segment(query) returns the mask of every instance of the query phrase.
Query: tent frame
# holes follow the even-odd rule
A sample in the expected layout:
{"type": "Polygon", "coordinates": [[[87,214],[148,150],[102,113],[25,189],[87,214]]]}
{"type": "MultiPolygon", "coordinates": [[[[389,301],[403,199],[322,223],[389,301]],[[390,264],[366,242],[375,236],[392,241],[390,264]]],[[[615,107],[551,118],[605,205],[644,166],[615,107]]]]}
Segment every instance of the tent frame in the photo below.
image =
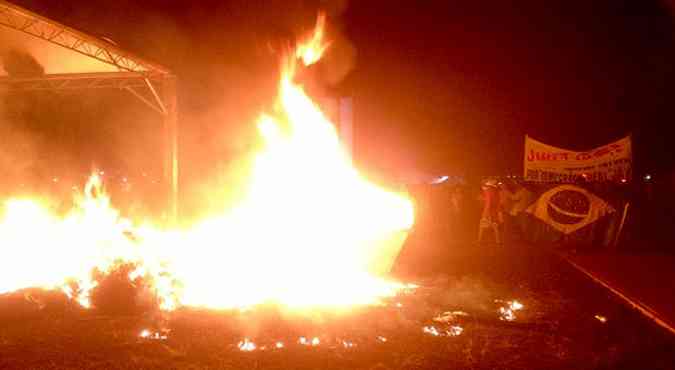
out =
{"type": "Polygon", "coordinates": [[[109,41],[100,39],[69,27],[7,2],[0,0],[0,26],[16,30],[115,67],[119,72],[48,74],[30,78],[0,77],[0,86],[6,86],[8,92],[21,91],[58,91],[92,89],[120,89],[130,93],[156,112],[160,114],[163,120],[163,149],[164,153],[163,168],[164,181],[167,185],[169,222],[176,222],[178,214],[177,100],[176,91],[176,77],[166,68],[125,51],[109,41]]]}

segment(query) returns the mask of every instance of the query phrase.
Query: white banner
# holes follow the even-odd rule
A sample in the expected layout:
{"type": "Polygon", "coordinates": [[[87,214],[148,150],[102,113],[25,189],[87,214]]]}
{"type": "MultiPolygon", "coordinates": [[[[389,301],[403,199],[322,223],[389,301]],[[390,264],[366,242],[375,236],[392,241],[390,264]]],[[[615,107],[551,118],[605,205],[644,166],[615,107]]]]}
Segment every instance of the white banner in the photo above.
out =
{"type": "Polygon", "coordinates": [[[524,159],[524,176],[526,181],[545,182],[576,182],[581,176],[587,181],[630,181],[632,174],[632,152],[630,136],[609,144],[588,151],[578,152],[555,147],[539,142],[526,135],[524,159]]]}

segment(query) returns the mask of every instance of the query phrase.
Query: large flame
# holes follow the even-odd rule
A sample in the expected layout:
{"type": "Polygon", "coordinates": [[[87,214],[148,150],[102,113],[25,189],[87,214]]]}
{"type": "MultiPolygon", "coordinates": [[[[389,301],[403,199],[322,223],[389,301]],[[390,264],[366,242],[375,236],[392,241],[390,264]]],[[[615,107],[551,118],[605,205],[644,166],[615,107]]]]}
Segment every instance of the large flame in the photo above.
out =
{"type": "Polygon", "coordinates": [[[323,39],[325,18],[320,14],[316,29],[295,50],[284,57],[277,108],[274,113],[262,114],[257,125],[265,144],[255,158],[246,194],[234,207],[183,230],[164,230],[148,227],[134,227],[111,207],[98,176],[93,176],[73,211],[59,218],[35,201],[14,200],[6,203],[4,217],[0,226],[0,242],[8,251],[0,261],[0,292],[35,286],[62,289],[85,306],[89,305],[89,293],[96,284],[91,278],[91,269],[108,272],[120,261],[137,265],[128,278],[146,277],[159,297],[163,308],[170,309],[183,305],[217,308],[236,308],[271,302],[294,308],[316,307],[340,307],[377,302],[380,298],[394,294],[402,285],[385,279],[413,222],[413,205],[405,195],[387,191],[367,182],[352,166],[333,125],[295,80],[299,62],[308,65],[317,62],[328,45],[323,39]]]}
{"type": "MultiPolygon", "coordinates": [[[[144,258],[142,253],[150,250],[140,248],[133,238],[131,222],[120,217],[117,211],[111,207],[109,198],[104,191],[101,179],[96,172],[90,177],[82,194],[77,194],[74,208],[66,215],[62,217],[53,212],[41,201],[34,199],[11,199],[5,203],[4,213],[0,225],[0,242],[3,246],[3,256],[0,260],[0,293],[29,287],[60,288],[69,296],[77,300],[85,307],[89,307],[89,293],[97,284],[92,278],[92,271],[97,270],[105,275],[120,263],[129,263],[142,266],[147,270],[152,269],[151,275],[158,278],[157,289],[161,289],[164,285],[159,281],[162,275],[157,269],[158,258],[144,258]]],[[[168,296],[170,292],[159,292],[159,296],[168,296]]],[[[137,231],[145,230],[138,226],[137,231]]]]}

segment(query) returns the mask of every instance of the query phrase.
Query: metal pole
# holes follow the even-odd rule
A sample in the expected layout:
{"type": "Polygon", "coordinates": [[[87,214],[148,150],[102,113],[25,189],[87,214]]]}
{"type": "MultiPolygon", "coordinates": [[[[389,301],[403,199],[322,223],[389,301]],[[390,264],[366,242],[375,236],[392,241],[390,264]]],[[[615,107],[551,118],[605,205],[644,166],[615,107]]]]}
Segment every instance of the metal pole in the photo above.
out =
{"type": "Polygon", "coordinates": [[[164,103],[166,111],[164,118],[164,176],[168,186],[168,221],[170,225],[174,225],[177,221],[178,215],[178,157],[177,148],[178,144],[177,139],[178,130],[177,125],[177,97],[176,80],[175,76],[170,75],[163,78],[163,87],[164,103]]]}
{"type": "Polygon", "coordinates": [[[619,227],[612,245],[613,248],[616,248],[619,242],[619,239],[623,230],[627,216],[628,210],[629,210],[630,202],[627,202],[624,207],[622,216],[619,227]]]}

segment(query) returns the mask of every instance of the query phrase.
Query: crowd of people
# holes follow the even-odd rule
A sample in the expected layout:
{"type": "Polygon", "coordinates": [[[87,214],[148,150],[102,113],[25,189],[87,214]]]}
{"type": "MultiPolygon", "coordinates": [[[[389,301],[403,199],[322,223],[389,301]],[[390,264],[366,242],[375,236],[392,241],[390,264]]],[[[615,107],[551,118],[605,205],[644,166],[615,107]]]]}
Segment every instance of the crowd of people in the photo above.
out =
{"type": "Polygon", "coordinates": [[[417,212],[416,227],[425,231],[444,234],[455,240],[502,244],[506,241],[511,240],[522,234],[523,219],[521,214],[533,201],[534,194],[520,183],[513,180],[498,181],[494,179],[490,179],[481,183],[479,190],[464,183],[414,186],[409,188],[416,203],[417,212]]]}
{"type": "MultiPolygon", "coordinates": [[[[522,239],[536,239],[541,235],[532,235],[535,228],[532,216],[525,211],[536,202],[539,195],[556,184],[533,183],[514,178],[488,178],[473,186],[463,182],[415,185],[408,188],[416,202],[417,210],[416,227],[424,233],[445,236],[450,240],[455,241],[502,245],[511,241],[522,239]]],[[[625,207],[629,204],[621,238],[628,244],[647,238],[669,240],[674,238],[665,225],[675,220],[675,175],[671,176],[660,176],[656,180],[649,176],[637,178],[627,182],[587,182],[575,184],[591,192],[611,205],[620,219],[625,207]]],[[[591,238],[609,240],[610,236],[601,235],[601,229],[597,236],[591,238]]],[[[608,241],[594,240],[596,244],[609,245],[608,241]]],[[[599,229],[609,228],[601,225],[599,229]]]]}

